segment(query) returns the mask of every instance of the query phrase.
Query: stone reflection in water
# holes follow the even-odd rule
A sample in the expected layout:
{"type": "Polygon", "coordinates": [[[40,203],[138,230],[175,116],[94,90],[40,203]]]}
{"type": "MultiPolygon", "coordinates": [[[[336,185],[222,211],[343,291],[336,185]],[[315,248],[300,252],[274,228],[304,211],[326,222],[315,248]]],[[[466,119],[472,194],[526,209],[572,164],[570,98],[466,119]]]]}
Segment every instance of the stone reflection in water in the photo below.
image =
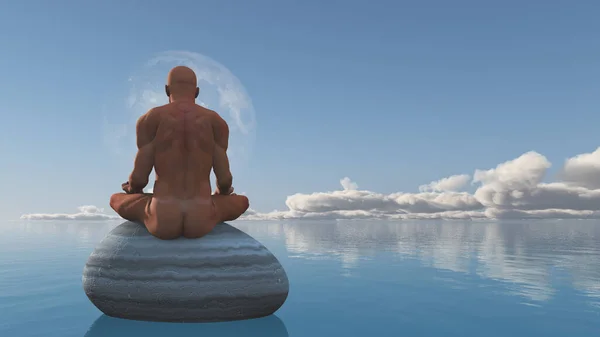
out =
{"type": "Polygon", "coordinates": [[[271,315],[261,318],[252,319],[228,322],[212,323],[162,323],[131,320],[117,318],[101,315],[90,327],[84,337],[103,337],[108,336],[112,337],[149,336],[177,337],[192,336],[205,336],[209,337],[216,336],[222,337],[243,336],[255,336],[286,337],[290,336],[283,321],[277,315],[271,315]]]}
{"type": "Polygon", "coordinates": [[[400,257],[417,258],[425,265],[467,274],[476,274],[481,277],[510,283],[509,291],[533,301],[545,301],[552,298],[557,290],[553,287],[552,274],[562,270],[568,274],[572,286],[596,301],[600,300],[600,223],[591,221],[540,221],[521,222],[429,222],[423,221],[409,222],[355,221],[290,221],[254,226],[249,222],[238,222],[236,226],[252,235],[265,234],[272,236],[283,236],[290,254],[309,259],[330,256],[339,258],[345,268],[352,269],[363,260],[371,260],[379,253],[393,252],[400,257]]]}

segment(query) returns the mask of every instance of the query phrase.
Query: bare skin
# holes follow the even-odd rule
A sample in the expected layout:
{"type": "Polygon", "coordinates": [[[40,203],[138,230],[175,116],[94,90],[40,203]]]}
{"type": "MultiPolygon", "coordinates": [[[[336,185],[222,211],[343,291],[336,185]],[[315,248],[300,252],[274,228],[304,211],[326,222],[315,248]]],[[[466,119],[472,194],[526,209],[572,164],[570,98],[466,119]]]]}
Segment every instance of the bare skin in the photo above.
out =
{"type": "Polygon", "coordinates": [[[151,234],[158,238],[168,240],[183,236],[189,238],[198,238],[208,234],[219,222],[235,220],[249,208],[248,197],[233,194],[232,179],[227,154],[229,130],[226,122],[215,112],[194,103],[199,91],[196,85],[196,76],[192,70],[186,67],[179,66],[171,69],[165,89],[170,103],[150,110],[138,119],[136,127],[138,152],[135,158],[134,167],[128,181],[122,185],[124,192],[111,195],[110,205],[119,215],[125,219],[144,223],[151,234]],[[153,167],[156,175],[153,195],[142,191],[147,185],[153,167]],[[217,184],[215,194],[211,195],[210,173],[214,168],[217,184]]]}

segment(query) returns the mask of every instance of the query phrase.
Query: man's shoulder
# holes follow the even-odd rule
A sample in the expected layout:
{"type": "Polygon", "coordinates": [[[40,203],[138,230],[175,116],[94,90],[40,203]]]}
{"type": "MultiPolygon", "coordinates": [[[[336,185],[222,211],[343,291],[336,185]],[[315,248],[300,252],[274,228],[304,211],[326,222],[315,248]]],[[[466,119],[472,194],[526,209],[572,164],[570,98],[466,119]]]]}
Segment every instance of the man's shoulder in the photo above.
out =
{"type": "Polygon", "coordinates": [[[198,106],[201,112],[207,115],[213,121],[213,125],[217,126],[226,125],[226,121],[222,118],[220,114],[215,111],[199,105],[198,106]]]}
{"type": "Polygon", "coordinates": [[[204,113],[211,116],[211,117],[218,116],[218,114],[214,111],[204,106],[197,104],[196,105],[196,106],[199,112],[204,113]]]}
{"type": "Polygon", "coordinates": [[[141,120],[145,120],[149,123],[158,122],[163,114],[163,112],[165,112],[169,110],[169,105],[167,104],[165,105],[159,106],[151,108],[144,114],[140,117],[141,120]]]}
{"type": "Polygon", "coordinates": [[[155,130],[160,122],[161,116],[161,111],[164,110],[164,106],[157,107],[151,108],[145,113],[138,118],[137,125],[142,129],[148,132],[152,132],[152,130],[155,130]]]}
{"type": "Polygon", "coordinates": [[[220,114],[215,111],[208,109],[205,108],[210,115],[216,123],[222,124],[226,124],[226,122],[222,117],[220,114]]]}
{"type": "Polygon", "coordinates": [[[165,111],[169,109],[171,105],[170,104],[167,104],[163,105],[151,108],[146,112],[146,115],[155,115],[161,112],[161,111],[165,111]]]}

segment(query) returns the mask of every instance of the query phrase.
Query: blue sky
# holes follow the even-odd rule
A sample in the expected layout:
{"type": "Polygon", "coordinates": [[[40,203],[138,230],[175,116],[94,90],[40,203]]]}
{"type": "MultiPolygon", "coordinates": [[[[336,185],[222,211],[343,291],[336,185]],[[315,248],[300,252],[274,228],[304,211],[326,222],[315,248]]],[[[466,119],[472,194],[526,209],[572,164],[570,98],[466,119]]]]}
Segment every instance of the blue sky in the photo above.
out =
{"type": "Polygon", "coordinates": [[[533,150],[554,164],[542,178],[549,181],[568,158],[597,150],[598,145],[600,71],[599,2],[535,1],[484,2],[480,1],[254,1],[96,1],[27,1],[6,3],[0,13],[1,44],[0,71],[4,84],[0,93],[4,123],[0,123],[0,143],[3,193],[0,205],[0,219],[17,219],[23,213],[69,213],[86,204],[108,209],[109,195],[118,191],[130,172],[133,159],[115,156],[104,144],[103,120],[106,106],[127,95],[126,81],[132,73],[159,51],[182,50],[204,54],[228,68],[240,80],[252,100],[257,120],[256,141],[251,159],[245,167],[233,171],[236,190],[247,194],[255,211],[285,210],[287,196],[341,190],[340,179],[348,177],[362,189],[386,195],[400,191],[417,193],[419,186],[452,175],[473,173],[475,169],[489,169],[533,150]]]}

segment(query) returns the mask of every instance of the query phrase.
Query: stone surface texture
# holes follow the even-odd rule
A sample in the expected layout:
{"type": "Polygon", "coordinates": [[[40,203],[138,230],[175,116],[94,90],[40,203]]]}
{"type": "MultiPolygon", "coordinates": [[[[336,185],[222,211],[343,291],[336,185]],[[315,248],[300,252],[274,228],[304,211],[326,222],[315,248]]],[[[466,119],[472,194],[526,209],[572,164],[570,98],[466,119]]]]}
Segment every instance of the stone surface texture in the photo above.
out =
{"type": "Polygon", "coordinates": [[[160,240],[152,236],[143,225],[127,221],[113,229],[98,245],[88,259],[83,272],[83,289],[93,304],[106,315],[121,318],[152,321],[189,322],[210,322],[246,319],[267,316],[279,309],[287,299],[289,288],[288,278],[281,264],[269,250],[249,235],[227,224],[218,224],[212,232],[199,239],[160,240]]]}

